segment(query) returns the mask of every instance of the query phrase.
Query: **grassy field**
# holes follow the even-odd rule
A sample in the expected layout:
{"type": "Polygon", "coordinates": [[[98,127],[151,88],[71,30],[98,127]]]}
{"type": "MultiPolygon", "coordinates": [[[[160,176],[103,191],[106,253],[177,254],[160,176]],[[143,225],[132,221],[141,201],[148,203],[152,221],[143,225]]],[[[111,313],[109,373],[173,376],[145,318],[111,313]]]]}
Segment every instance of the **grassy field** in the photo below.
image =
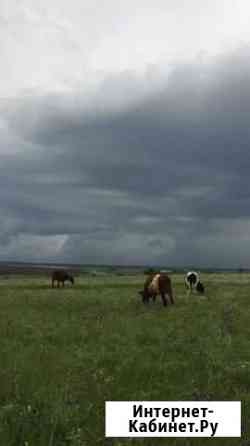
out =
{"type": "Polygon", "coordinates": [[[172,275],[176,301],[176,306],[164,308],[159,300],[145,307],[141,302],[137,292],[144,280],[144,276],[123,276],[107,275],[99,277],[77,276],[75,286],[59,290],[50,288],[46,276],[18,276],[0,277],[0,446],[121,446],[125,445],[152,446],[164,445],[197,446],[213,445],[238,446],[250,446],[250,275],[244,273],[216,274],[204,274],[202,278],[207,288],[206,298],[195,296],[187,298],[182,275],[172,275]],[[242,400],[242,422],[243,434],[241,439],[202,438],[138,439],[104,439],[104,404],[105,400],[242,400]]]}

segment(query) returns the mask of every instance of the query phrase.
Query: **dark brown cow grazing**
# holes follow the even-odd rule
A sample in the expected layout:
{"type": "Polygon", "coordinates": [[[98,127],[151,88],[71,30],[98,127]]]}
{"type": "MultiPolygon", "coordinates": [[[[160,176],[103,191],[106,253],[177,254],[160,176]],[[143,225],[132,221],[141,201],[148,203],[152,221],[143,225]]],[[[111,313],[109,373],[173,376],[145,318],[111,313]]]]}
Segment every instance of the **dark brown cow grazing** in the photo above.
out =
{"type": "Polygon", "coordinates": [[[144,303],[148,303],[151,297],[155,301],[158,294],[161,296],[163,304],[165,307],[167,304],[166,294],[169,297],[171,304],[174,304],[174,300],[173,295],[171,280],[168,275],[164,272],[155,273],[150,275],[146,280],[144,284],[144,289],[138,293],[142,296],[142,300],[144,303]]]}
{"type": "Polygon", "coordinates": [[[60,286],[60,283],[62,283],[63,288],[64,286],[65,281],[69,281],[73,284],[72,285],[74,284],[74,280],[73,276],[68,273],[67,271],[63,270],[57,270],[52,272],[52,288],[54,288],[54,282],[57,281],[57,288],[61,287],[60,286]]]}

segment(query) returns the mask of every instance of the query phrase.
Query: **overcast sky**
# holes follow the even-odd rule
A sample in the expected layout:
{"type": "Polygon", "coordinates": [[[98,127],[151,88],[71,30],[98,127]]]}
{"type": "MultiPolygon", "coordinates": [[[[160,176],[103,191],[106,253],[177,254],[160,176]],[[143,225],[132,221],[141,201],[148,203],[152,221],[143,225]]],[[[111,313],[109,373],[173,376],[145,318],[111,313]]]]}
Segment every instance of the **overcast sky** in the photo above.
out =
{"type": "Polygon", "coordinates": [[[119,264],[151,264],[206,267],[250,267],[250,2],[244,0],[107,0],[102,2],[95,0],[0,0],[0,51],[1,63],[0,110],[0,260],[46,261],[119,264]]]}

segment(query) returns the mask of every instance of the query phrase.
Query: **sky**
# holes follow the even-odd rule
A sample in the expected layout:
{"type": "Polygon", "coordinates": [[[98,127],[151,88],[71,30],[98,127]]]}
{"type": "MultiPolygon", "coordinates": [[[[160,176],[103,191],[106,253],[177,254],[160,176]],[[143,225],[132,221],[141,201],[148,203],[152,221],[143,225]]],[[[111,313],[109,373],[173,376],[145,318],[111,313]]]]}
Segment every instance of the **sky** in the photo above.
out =
{"type": "Polygon", "coordinates": [[[0,261],[58,262],[133,265],[195,266],[199,267],[232,268],[250,267],[250,3],[243,0],[108,0],[101,2],[94,0],[36,0],[0,0],[0,46],[1,68],[0,101],[0,261]]]}

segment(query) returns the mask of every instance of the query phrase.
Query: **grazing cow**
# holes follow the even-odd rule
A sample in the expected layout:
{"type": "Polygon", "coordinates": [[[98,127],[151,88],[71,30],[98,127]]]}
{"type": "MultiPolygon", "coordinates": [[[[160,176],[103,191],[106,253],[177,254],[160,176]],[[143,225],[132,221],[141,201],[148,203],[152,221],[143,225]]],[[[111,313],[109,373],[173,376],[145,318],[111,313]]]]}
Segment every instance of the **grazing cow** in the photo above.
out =
{"type": "Polygon", "coordinates": [[[165,271],[149,275],[144,284],[144,289],[138,293],[142,296],[142,300],[144,303],[148,303],[151,297],[155,301],[158,294],[161,296],[163,304],[165,307],[167,304],[166,294],[169,297],[171,304],[174,304],[174,301],[172,289],[171,280],[165,271]]]}
{"type": "Polygon", "coordinates": [[[193,288],[197,290],[196,291],[202,294],[203,292],[204,294],[204,287],[202,283],[200,282],[198,273],[194,271],[191,271],[186,274],[185,281],[186,288],[192,293],[193,289],[193,288]]]}
{"type": "Polygon", "coordinates": [[[73,276],[68,273],[67,271],[63,270],[54,270],[52,274],[52,288],[54,288],[54,282],[57,281],[57,287],[58,289],[60,287],[60,283],[62,283],[63,288],[64,286],[65,281],[69,281],[73,284],[72,285],[74,284],[74,280],[73,276]]]}

